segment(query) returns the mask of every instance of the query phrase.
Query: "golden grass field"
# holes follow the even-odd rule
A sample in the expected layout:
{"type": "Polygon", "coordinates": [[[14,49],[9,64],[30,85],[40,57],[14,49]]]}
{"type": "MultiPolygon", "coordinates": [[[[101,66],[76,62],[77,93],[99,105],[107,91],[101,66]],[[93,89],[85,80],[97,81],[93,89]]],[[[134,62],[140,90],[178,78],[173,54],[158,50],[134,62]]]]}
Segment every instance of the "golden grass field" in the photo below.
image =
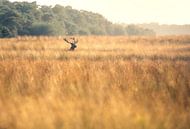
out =
{"type": "Polygon", "coordinates": [[[0,129],[190,129],[190,36],[174,36],[152,37],[125,37],[120,36],[116,37],[106,36],[77,37],[79,40],[77,51],[68,51],[69,44],[64,43],[63,37],[21,37],[9,39],[0,39],[0,129]]]}

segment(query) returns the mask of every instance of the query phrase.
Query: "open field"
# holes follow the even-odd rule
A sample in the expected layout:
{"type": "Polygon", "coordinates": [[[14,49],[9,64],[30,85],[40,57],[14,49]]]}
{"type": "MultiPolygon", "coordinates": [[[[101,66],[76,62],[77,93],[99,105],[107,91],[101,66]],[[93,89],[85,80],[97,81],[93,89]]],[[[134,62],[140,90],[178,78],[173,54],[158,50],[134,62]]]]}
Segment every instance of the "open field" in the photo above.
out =
{"type": "Polygon", "coordinates": [[[141,37],[124,37],[90,36],[88,37],[77,37],[79,41],[77,50],[72,52],[67,50],[70,46],[63,41],[62,37],[21,37],[10,39],[0,39],[0,129],[190,129],[190,36],[141,37]]]}

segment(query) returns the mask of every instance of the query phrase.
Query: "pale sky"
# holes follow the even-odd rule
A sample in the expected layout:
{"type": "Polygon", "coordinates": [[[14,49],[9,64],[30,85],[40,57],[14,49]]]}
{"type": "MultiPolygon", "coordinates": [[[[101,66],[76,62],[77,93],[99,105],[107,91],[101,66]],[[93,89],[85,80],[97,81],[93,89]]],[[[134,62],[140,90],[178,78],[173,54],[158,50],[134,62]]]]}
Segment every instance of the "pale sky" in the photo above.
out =
{"type": "Polygon", "coordinates": [[[102,15],[110,21],[114,22],[115,23],[128,23],[126,24],[135,23],[144,23],[157,22],[161,24],[190,24],[190,0],[10,0],[11,1],[27,1],[31,2],[33,1],[37,1],[38,4],[43,5],[51,5],[60,4],[64,6],[70,5],[71,6],[75,9],[80,9],[94,12],[102,14],[102,15]]]}

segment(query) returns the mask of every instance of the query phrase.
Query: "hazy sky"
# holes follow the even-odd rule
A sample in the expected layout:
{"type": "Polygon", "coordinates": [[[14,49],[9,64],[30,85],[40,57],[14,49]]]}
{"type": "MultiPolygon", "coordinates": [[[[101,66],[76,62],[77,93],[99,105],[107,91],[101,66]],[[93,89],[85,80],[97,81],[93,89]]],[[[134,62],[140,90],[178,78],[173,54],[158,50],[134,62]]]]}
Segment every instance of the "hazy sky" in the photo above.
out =
{"type": "MultiPolygon", "coordinates": [[[[43,5],[53,5],[58,4],[65,5],[63,6],[69,5],[76,9],[80,9],[101,13],[104,17],[113,22],[126,23],[143,23],[158,22],[162,24],[190,24],[190,0],[24,0],[29,2],[33,1],[37,1],[38,4],[43,5]]],[[[17,1],[15,0],[9,0],[12,1],[17,1]]],[[[16,0],[19,1],[24,1],[22,0],[16,0]]]]}

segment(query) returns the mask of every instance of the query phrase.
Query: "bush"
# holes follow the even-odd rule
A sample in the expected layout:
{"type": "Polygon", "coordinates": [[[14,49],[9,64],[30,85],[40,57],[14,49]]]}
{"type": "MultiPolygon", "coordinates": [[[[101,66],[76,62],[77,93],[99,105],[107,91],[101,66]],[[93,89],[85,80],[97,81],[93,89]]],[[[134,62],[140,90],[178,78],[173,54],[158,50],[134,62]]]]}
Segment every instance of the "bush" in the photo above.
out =
{"type": "Polygon", "coordinates": [[[17,36],[17,32],[16,28],[12,29],[12,30],[7,27],[3,26],[4,27],[0,27],[0,38],[8,38],[17,36]]]}
{"type": "Polygon", "coordinates": [[[35,25],[34,23],[30,29],[30,34],[33,35],[37,35],[35,36],[42,35],[56,35],[56,30],[53,26],[53,25],[46,23],[35,23],[35,25]]]}

